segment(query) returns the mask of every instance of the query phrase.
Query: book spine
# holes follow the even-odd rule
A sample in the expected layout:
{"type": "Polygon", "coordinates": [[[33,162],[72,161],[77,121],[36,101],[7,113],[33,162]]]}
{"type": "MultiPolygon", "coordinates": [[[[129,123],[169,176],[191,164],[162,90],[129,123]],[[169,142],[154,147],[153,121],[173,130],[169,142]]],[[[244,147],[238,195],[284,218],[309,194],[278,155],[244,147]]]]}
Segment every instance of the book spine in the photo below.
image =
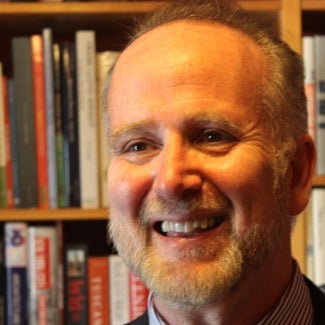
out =
{"type": "Polygon", "coordinates": [[[96,56],[97,81],[98,99],[98,139],[99,143],[98,150],[99,170],[100,206],[103,208],[108,208],[107,183],[107,169],[109,158],[109,153],[107,139],[107,125],[104,124],[101,95],[106,83],[106,79],[118,57],[121,53],[117,51],[103,51],[97,53],[96,56]]]}
{"type": "MultiPolygon", "coordinates": [[[[5,132],[5,119],[4,114],[5,116],[4,110],[3,91],[2,82],[0,84],[0,209],[4,209],[7,208],[7,189],[6,166],[6,153],[5,132]]],[[[2,81],[2,66],[0,63],[0,80],[2,81]]]]}
{"type": "Polygon", "coordinates": [[[57,235],[57,251],[58,259],[57,268],[56,272],[58,281],[57,280],[58,294],[58,320],[57,324],[60,325],[64,325],[64,257],[64,253],[63,240],[64,242],[63,233],[63,224],[60,220],[56,223],[57,235]]]}
{"type": "Polygon", "coordinates": [[[65,292],[66,304],[65,302],[66,310],[66,325],[87,325],[88,320],[87,288],[88,290],[87,278],[87,246],[82,244],[76,245],[68,244],[65,249],[66,272],[65,281],[66,285],[65,292]]]}
{"type": "Polygon", "coordinates": [[[29,303],[29,324],[42,324],[57,325],[58,307],[57,303],[58,297],[57,292],[58,294],[57,275],[56,271],[57,265],[57,245],[56,228],[53,226],[29,226],[28,243],[29,252],[28,257],[28,271],[29,303]]]}
{"type": "Polygon", "coordinates": [[[5,258],[5,238],[4,227],[4,223],[0,223],[0,325],[5,325],[6,323],[6,283],[7,283],[6,279],[5,258]]]}
{"type": "Polygon", "coordinates": [[[96,60],[95,55],[96,51],[95,42],[95,33],[92,31],[77,31],[76,36],[77,72],[78,113],[79,133],[79,148],[80,174],[81,208],[99,208],[99,184],[98,161],[98,136],[97,132],[98,128],[97,113],[96,71],[96,60]]]}
{"type": "Polygon", "coordinates": [[[316,147],[318,152],[316,169],[318,175],[325,175],[325,148],[324,144],[325,134],[325,36],[315,35],[315,54],[316,87],[317,119],[316,147]]]}
{"type": "Polygon", "coordinates": [[[110,325],[118,325],[128,323],[130,320],[130,307],[129,300],[130,302],[129,285],[129,272],[127,268],[119,255],[109,255],[109,269],[110,309],[110,325]]]}
{"type": "Polygon", "coordinates": [[[74,43],[61,43],[61,96],[63,123],[64,145],[66,157],[67,157],[65,166],[66,176],[66,188],[68,189],[67,198],[70,207],[80,207],[80,190],[79,157],[78,128],[78,118],[76,92],[76,72],[75,49],[74,43]]]}
{"type": "Polygon", "coordinates": [[[46,96],[45,95],[46,103],[46,111],[47,133],[47,146],[48,168],[48,178],[49,204],[50,208],[54,209],[58,207],[57,191],[57,178],[56,155],[55,122],[55,106],[54,83],[54,72],[53,49],[52,30],[49,28],[44,28],[42,34],[44,49],[43,53],[44,57],[44,69],[46,96]]]}
{"type": "Polygon", "coordinates": [[[148,299],[149,291],[141,279],[134,274],[130,272],[129,274],[130,296],[130,320],[134,320],[145,312],[147,308],[147,303],[148,299]]]}
{"type": "Polygon", "coordinates": [[[4,114],[5,136],[5,145],[6,167],[6,174],[7,196],[7,208],[10,209],[14,207],[13,184],[13,172],[12,167],[11,144],[11,133],[9,113],[8,90],[7,84],[8,82],[6,77],[3,77],[3,102],[4,114]]]}
{"type": "Polygon", "coordinates": [[[64,146],[63,125],[61,91],[61,71],[60,64],[61,60],[60,55],[60,49],[59,44],[55,43],[53,46],[54,70],[54,80],[55,102],[55,143],[56,151],[57,185],[58,207],[63,208],[68,206],[68,202],[66,198],[65,175],[65,167],[64,146]]]}
{"type": "Polygon", "coordinates": [[[32,70],[31,47],[30,37],[14,37],[12,40],[13,66],[14,78],[14,89],[16,116],[16,128],[19,133],[17,137],[18,147],[18,171],[20,192],[21,204],[21,208],[38,207],[37,179],[36,158],[35,132],[34,115],[33,86],[32,70]]]}
{"type": "Polygon", "coordinates": [[[105,324],[109,324],[109,278],[108,274],[109,268],[108,261],[109,263],[108,256],[92,256],[88,258],[88,286],[89,308],[89,325],[105,324]]]}
{"type": "Polygon", "coordinates": [[[27,264],[28,266],[27,257],[27,232],[28,227],[26,223],[18,222],[9,222],[5,224],[5,259],[7,283],[7,297],[6,302],[7,311],[6,309],[7,319],[7,324],[22,325],[28,324],[28,310],[26,302],[27,300],[27,264]]]}
{"type": "Polygon", "coordinates": [[[316,91],[315,68],[315,51],[314,36],[303,36],[303,58],[305,70],[305,78],[304,80],[306,97],[307,101],[308,123],[308,130],[310,135],[316,140],[316,91]]]}
{"type": "Polygon", "coordinates": [[[44,73],[43,46],[42,35],[32,35],[31,38],[32,60],[33,86],[34,96],[34,108],[35,128],[36,150],[37,173],[38,191],[38,208],[45,209],[49,208],[48,183],[48,174],[47,143],[46,118],[45,86],[44,73]]]}
{"type": "Polygon", "coordinates": [[[18,134],[16,118],[16,114],[14,94],[14,86],[13,79],[8,79],[7,85],[8,97],[9,110],[10,132],[10,142],[11,154],[12,170],[13,192],[13,198],[14,208],[19,208],[21,205],[20,192],[18,172],[18,138],[17,140],[18,134]]]}
{"type": "Polygon", "coordinates": [[[324,228],[325,230],[325,189],[320,188],[316,188],[312,190],[312,214],[313,224],[312,222],[313,230],[313,240],[314,262],[314,281],[316,285],[321,286],[325,289],[325,239],[323,233],[324,228]]]}

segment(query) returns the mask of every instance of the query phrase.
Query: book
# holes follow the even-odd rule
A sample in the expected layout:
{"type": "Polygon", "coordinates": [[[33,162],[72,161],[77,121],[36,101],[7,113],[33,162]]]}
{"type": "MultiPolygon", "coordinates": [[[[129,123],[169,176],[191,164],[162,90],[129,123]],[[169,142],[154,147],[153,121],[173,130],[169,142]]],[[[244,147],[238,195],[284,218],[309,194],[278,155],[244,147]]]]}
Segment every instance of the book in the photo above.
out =
{"type": "Polygon", "coordinates": [[[66,197],[69,207],[80,207],[80,195],[79,149],[79,144],[78,140],[79,136],[78,129],[78,112],[76,87],[76,61],[75,44],[71,42],[64,42],[60,44],[60,73],[61,77],[60,81],[61,91],[61,103],[63,127],[63,137],[64,159],[65,163],[64,168],[66,193],[66,197]]]}
{"type": "Polygon", "coordinates": [[[313,268],[314,276],[313,280],[315,284],[325,289],[325,238],[324,234],[325,224],[325,188],[314,188],[311,195],[312,203],[312,216],[313,238],[313,256],[314,266],[313,268]]]}
{"type": "Polygon", "coordinates": [[[129,281],[129,272],[126,266],[119,255],[109,255],[109,285],[110,307],[110,325],[118,325],[128,323],[130,320],[130,304],[129,281]]]}
{"type": "Polygon", "coordinates": [[[325,175],[325,148],[324,144],[325,134],[325,36],[315,35],[315,68],[316,90],[316,101],[317,113],[316,120],[317,118],[316,137],[316,147],[318,154],[317,153],[316,171],[318,175],[325,175]]]}
{"type": "Polygon", "coordinates": [[[57,231],[55,226],[29,226],[28,231],[28,287],[29,293],[28,297],[29,301],[29,324],[39,324],[58,325],[58,279],[57,275],[58,259],[57,250],[58,246],[57,239],[57,231]]]}
{"type": "Polygon", "coordinates": [[[12,168],[11,147],[11,131],[9,111],[8,94],[7,79],[4,75],[2,79],[3,101],[4,123],[5,141],[4,145],[5,145],[6,170],[6,188],[7,196],[6,194],[7,205],[7,209],[10,209],[14,207],[13,183],[13,172],[12,168]]]}
{"type": "Polygon", "coordinates": [[[109,261],[108,256],[88,256],[88,289],[89,313],[88,311],[89,319],[89,325],[98,325],[100,324],[105,325],[109,325],[109,276],[109,261]]]}
{"type": "Polygon", "coordinates": [[[133,320],[142,315],[147,309],[148,298],[149,292],[148,288],[145,285],[140,278],[133,273],[129,271],[129,282],[130,304],[130,320],[133,320]]]}
{"type": "Polygon", "coordinates": [[[49,208],[48,176],[47,140],[47,130],[46,112],[45,91],[44,68],[43,45],[43,40],[41,35],[31,35],[32,66],[34,108],[35,128],[36,157],[37,169],[38,201],[38,207],[41,209],[45,209],[49,208]]]}
{"type": "Polygon", "coordinates": [[[303,39],[303,52],[302,52],[305,71],[305,79],[304,79],[306,99],[307,101],[308,123],[308,131],[314,140],[316,140],[316,91],[315,68],[315,51],[314,36],[304,36],[303,39]]]}
{"type": "Polygon", "coordinates": [[[55,107],[55,142],[56,164],[57,186],[57,193],[58,207],[63,208],[68,206],[68,201],[66,193],[67,191],[65,184],[65,155],[64,150],[63,119],[62,115],[61,94],[61,79],[60,64],[61,66],[60,49],[59,44],[55,43],[53,46],[54,72],[54,85],[55,107]]]}
{"type": "Polygon", "coordinates": [[[6,279],[5,258],[5,239],[4,226],[4,222],[0,223],[0,325],[5,325],[6,323],[6,283],[7,283],[6,279]]]}
{"type": "Polygon", "coordinates": [[[2,64],[0,64],[0,81],[1,79],[0,88],[0,209],[3,209],[7,208],[7,187],[6,166],[6,151],[5,128],[5,119],[4,114],[5,116],[4,108],[2,80],[2,64]]]}
{"type": "Polygon", "coordinates": [[[97,102],[96,79],[96,63],[95,55],[96,51],[95,38],[95,31],[76,31],[76,38],[77,78],[78,110],[79,144],[80,177],[81,208],[99,208],[99,183],[98,160],[98,139],[97,102]]]}
{"type": "Polygon", "coordinates": [[[64,252],[64,248],[63,241],[64,243],[63,230],[63,223],[62,221],[58,221],[56,222],[57,244],[58,242],[57,249],[58,258],[57,271],[57,275],[58,297],[58,317],[57,324],[60,325],[64,325],[65,318],[64,313],[64,258],[65,260],[64,252]]]}
{"type": "Polygon", "coordinates": [[[57,183],[56,150],[55,127],[55,105],[54,82],[54,67],[53,50],[52,29],[48,28],[44,28],[42,31],[43,47],[44,72],[45,80],[45,90],[46,110],[47,152],[48,163],[47,167],[48,175],[48,184],[49,206],[50,208],[54,209],[58,207],[57,190],[57,183]]]}
{"type": "Polygon", "coordinates": [[[88,290],[87,277],[88,279],[87,270],[87,261],[88,255],[87,250],[87,246],[83,244],[67,244],[65,248],[65,259],[66,263],[65,276],[65,300],[66,298],[65,308],[66,316],[65,325],[87,325],[88,321],[88,295],[87,288],[88,290]]]}
{"type": "Polygon", "coordinates": [[[7,82],[8,101],[9,109],[10,134],[10,142],[11,164],[12,171],[13,193],[13,200],[14,208],[18,208],[21,206],[20,193],[19,181],[18,170],[18,131],[16,128],[17,123],[16,120],[15,97],[14,92],[14,86],[13,79],[8,79],[7,82]]]}
{"type": "Polygon", "coordinates": [[[6,306],[7,324],[23,325],[28,324],[28,310],[26,301],[28,296],[27,289],[27,270],[28,262],[27,258],[28,250],[27,246],[28,238],[28,225],[24,222],[7,222],[5,225],[5,261],[7,282],[6,295],[6,306]]]}
{"type": "Polygon", "coordinates": [[[18,132],[17,140],[18,170],[18,174],[20,194],[20,208],[38,207],[37,177],[36,160],[35,126],[34,119],[33,81],[31,50],[31,43],[29,37],[12,37],[12,44],[14,89],[16,117],[16,123],[15,128],[18,132]]]}
{"type": "Polygon", "coordinates": [[[98,97],[98,133],[99,149],[98,154],[99,168],[100,206],[104,208],[108,208],[107,181],[107,170],[109,158],[109,155],[107,139],[107,125],[105,125],[105,119],[103,118],[104,110],[102,106],[102,93],[107,82],[107,78],[113,66],[121,52],[115,51],[101,51],[96,54],[97,81],[98,97]]]}

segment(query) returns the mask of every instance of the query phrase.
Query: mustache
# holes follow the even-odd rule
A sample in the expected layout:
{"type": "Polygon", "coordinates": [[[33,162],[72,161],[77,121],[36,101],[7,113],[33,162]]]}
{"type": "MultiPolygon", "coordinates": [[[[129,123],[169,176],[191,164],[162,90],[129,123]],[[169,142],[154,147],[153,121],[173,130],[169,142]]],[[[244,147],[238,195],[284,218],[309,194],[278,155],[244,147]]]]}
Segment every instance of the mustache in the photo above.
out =
{"type": "Polygon", "coordinates": [[[138,212],[138,219],[140,223],[146,225],[151,215],[160,215],[187,214],[192,214],[199,213],[205,211],[215,211],[215,215],[222,215],[229,216],[233,210],[233,207],[229,199],[225,195],[218,194],[218,195],[206,197],[196,197],[184,198],[173,201],[172,202],[158,196],[157,197],[145,198],[139,207],[138,212]]]}

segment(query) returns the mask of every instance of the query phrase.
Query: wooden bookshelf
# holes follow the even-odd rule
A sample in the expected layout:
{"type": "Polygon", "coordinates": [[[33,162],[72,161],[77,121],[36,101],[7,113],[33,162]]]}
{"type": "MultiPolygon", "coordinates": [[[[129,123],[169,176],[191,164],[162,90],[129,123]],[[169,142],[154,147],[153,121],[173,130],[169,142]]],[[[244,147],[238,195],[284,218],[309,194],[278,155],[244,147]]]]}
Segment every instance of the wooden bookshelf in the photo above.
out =
{"type": "Polygon", "coordinates": [[[90,221],[95,220],[108,220],[108,209],[80,209],[76,208],[58,209],[45,210],[39,209],[30,209],[14,209],[0,210],[0,220],[5,221],[57,221],[80,220],[90,221]]]}
{"type": "MultiPolygon", "coordinates": [[[[29,2],[10,3],[0,2],[0,44],[1,50],[0,59],[4,64],[5,74],[10,75],[11,70],[10,41],[13,36],[28,35],[40,32],[45,26],[53,29],[54,37],[60,40],[72,38],[77,29],[95,29],[98,40],[98,50],[120,50],[126,45],[126,33],[132,26],[136,17],[141,16],[162,5],[165,1],[106,1],[102,2],[29,2]]],[[[271,17],[276,23],[282,38],[289,43],[294,50],[301,52],[301,38],[304,33],[325,33],[325,0],[247,0],[238,2],[245,9],[267,17],[271,17]]],[[[24,220],[29,221],[79,221],[106,220],[109,212],[105,209],[84,210],[72,209],[41,210],[35,209],[7,210],[0,210],[0,221],[24,220]]],[[[299,218],[294,237],[294,254],[300,262],[303,270],[305,269],[305,223],[304,218],[299,218]]],[[[325,176],[314,176],[314,187],[325,187],[325,176]]]]}

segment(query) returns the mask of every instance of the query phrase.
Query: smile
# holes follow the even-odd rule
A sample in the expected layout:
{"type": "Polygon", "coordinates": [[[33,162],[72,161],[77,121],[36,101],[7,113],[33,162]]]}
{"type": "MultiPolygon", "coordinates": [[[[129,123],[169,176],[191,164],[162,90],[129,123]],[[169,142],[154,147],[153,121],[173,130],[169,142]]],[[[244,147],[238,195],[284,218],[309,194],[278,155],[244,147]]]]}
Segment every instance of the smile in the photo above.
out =
{"type": "Polygon", "coordinates": [[[204,218],[200,220],[189,221],[183,222],[165,221],[159,222],[156,228],[161,234],[166,235],[194,234],[203,232],[214,228],[220,225],[224,221],[225,217],[211,217],[207,218],[204,218]]]}

